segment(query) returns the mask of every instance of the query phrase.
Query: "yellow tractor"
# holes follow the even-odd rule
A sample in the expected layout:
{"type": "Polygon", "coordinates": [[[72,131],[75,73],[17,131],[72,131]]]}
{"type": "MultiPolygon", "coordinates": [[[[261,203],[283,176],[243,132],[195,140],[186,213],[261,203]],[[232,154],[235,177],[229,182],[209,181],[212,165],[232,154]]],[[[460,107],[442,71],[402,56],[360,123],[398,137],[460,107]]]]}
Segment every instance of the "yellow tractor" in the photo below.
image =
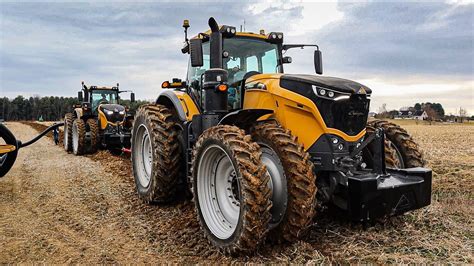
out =
{"type": "Polygon", "coordinates": [[[192,193],[197,215],[204,234],[212,244],[227,253],[252,252],[268,237],[277,240],[294,241],[303,237],[315,216],[317,204],[333,206],[342,210],[348,219],[366,223],[385,216],[398,215],[430,204],[432,170],[423,167],[424,161],[418,146],[407,132],[396,125],[383,121],[368,122],[369,103],[372,91],[368,87],[350,80],[322,76],[322,56],[318,45],[284,44],[283,32],[258,33],[237,32],[235,27],[218,24],[212,17],[208,22],[211,29],[188,40],[189,21],[184,21],[185,45],[181,52],[191,55],[186,80],[175,79],[163,82],[163,90],[158,96],[155,104],[144,105],[137,111],[132,131],[131,149],[133,172],[139,197],[148,203],[169,201],[188,187],[192,193]],[[314,63],[316,75],[285,74],[283,65],[292,62],[291,58],[282,55],[291,48],[314,47],[314,63]]]}
{"type": "MultiPolygon", "coordinates": [[[[82,91],[78,91],[78,98],[81,104],[74,107],[74,111],[65,115],[64,122],[64,137],[63,144],[66,151],[72,151],[75,155],[79,155],[96,152],[98,148],[106,148],[113,152],[120,152],[124,149],[130,148],[130,132],[133,121],[133,117],[129,112],[125,106],[119,104],[120,94],[127,91],[120,91],[118,82],[116,87],[108,87],[86,86],[82,81],[82,91]]],[[[131,102],[135,102],[135,95],[131,91],[131,102]]]]}

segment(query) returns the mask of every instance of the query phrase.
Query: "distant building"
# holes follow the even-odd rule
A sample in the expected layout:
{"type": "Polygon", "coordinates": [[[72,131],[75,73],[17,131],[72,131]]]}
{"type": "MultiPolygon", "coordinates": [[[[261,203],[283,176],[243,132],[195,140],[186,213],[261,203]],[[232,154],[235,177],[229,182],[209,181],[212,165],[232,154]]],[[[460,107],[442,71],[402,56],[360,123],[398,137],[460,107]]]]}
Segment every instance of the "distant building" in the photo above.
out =
{"type": "Polygon", "coordinates": [[[415,113],[413,115],[413,119],[420,120],[424,120],[428,119],[428,115],[427,115],[426,111],[422,110],[417,110],[419,111],[415,111],[415,113]]]}
{"type": "Polygon", "coordinates": [[[368,116],[370,117],[374,117],[378,114],[374,112],[373,112],[369,112],[368,116]]]}
{"type": "Polygon", "coordinates": [[[407,119],[424,120],[428,119],[428,116],[426,112],[422,110],[418,110],[414,111],[410,110],[400,110],[397,115],[394,116],[395,119],[407,119]]]}
{"type": "Polygon", "coordinates": [[[397,116],[394,117],[397,119],[413,119],[413,112],[408,110],[401,110],[399,111],[397,116]]]}

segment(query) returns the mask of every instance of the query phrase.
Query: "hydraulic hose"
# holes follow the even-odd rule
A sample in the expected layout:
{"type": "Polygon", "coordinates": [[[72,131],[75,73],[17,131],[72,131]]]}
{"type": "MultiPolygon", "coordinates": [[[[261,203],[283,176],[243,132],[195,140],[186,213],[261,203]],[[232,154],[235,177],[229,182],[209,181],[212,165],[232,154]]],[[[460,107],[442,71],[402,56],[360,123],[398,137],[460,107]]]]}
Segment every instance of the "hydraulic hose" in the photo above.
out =
{"type": "Polygon", "coordinates": [[[39,139],[45,135],[50,131],[52,130],[56,130],[59,127],[64,125],[64,122],[59,122],[61,123],[57,123],[51,126],[46,129],[41,133],[34,138],[27,142],[23,143],[20,142],[22,141],[18,141],[19,143],[19,147],[22,148],[30,145],[34,143],[39,140],[39,139]]]}

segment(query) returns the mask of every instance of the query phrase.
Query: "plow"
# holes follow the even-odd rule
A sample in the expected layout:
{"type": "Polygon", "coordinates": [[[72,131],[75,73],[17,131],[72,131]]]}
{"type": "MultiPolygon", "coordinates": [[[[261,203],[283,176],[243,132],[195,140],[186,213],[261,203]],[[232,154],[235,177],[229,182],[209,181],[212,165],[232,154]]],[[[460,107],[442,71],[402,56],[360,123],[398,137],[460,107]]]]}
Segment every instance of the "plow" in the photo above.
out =
{"type": "Polygon", "coordinates": [[[0,125],[0,135],[5,143],[0,146],[1,177],[5,175],[14,163],[18,150],[33,143],[50,131],[64,125],[64,149],[78,155],[96,151],[97,145],[107,147],[117,145],[131,153],[133,175],[138,196],[145,204],[171,202],[181,195],[188,195],[192,198],[202,233],[213,246],[227,254],[252,253],[267,239],[278,241],[294,242],[304,238],[317,214],[317,206],[328,206],[340,210],[344,219],[365,223],[389,216],[399,215],[427,206],[431,203],[432,170],[424,167],[425,161],[418,145],[406,130],[390,122],[379,120],[368,121],[368,116],[372,90],[357,82],[340,78],[323,76],[322,53],[317,44],[285,44],[282,32],[259,33],[239,32],[232,26],[218,24],[214,18],[209,18],[209,29],[188,39],[189,21],[184,20],[185,44],[181,52],[189,57],[186,80],[176,78],[162,82],[162,90],[153,103],[140,106],[133,117],[127,117],[125,108],[107,102],[93,101],[95,93],[112,95],[118,100],[118,86],[111,88],[84,87],[79,96],[83,103],[65,116],[64,122],[53,125],[31,141],[21,144],[4,125],[0,125]],[[283,65],[292,63],[292,58],[283,54],[294,48],[313,48],[314,74],[287,74],[283,65]]]}

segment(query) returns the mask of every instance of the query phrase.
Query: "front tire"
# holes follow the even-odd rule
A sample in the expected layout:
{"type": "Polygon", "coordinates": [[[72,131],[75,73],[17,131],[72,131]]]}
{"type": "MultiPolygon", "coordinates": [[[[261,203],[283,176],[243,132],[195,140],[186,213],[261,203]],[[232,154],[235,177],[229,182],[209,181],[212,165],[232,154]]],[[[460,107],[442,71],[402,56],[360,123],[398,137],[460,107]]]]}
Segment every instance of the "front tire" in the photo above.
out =
{"type": "Polygon", "coordinates": [[[226,253],[248,252],[254,251],[265,238],[271,217],[270,211],[271,207],[271,190],[269,186],[269,177],[264,166],[261,161],[261,153],[258,144],[254,143],[249,135],[245,135],[244,131],[234,126],[215,126],[203,132],[197,142],[193,151],[192,190],[195,204],[201,227],[205,235],[212,244],[226,253]]]}
{"type": "Polygon", "coordinates": [[[423,167],[425,163],[422,152],[419,146],[412,137],[406,130],[395,124],[384,120],[375,120],[368,122],[368,126],[367,131],[373,131],[374,128],[383,128],[386,136],[385,150],[386,162],[387,167],[396,168],[404,168],[423,167]]]}
{"type": "Polygon", "coordinates": [[[159,202],[169,202],[174,198],[177,188],[177,184],[182,173],[184,163],[181,159],[182,152],[178,139],[180,132],[174,116],[168,108],[162,105],[145,105],[140,107],[137,111],[132,131],[131,146],[132,153],[131,154],[133,174],[139,197],[146,203],[159,202]]]}
{"type": "Polygon", "coordinates": [[[99,132],[98,123],[96,119],[88,119],[86,123],[89,129],[90,135],[90,142],[89,153],[93,153],[97,152],[99,137],[99,132]]]}
{"type": "Polygon", "coordinates": [[[83,155],[85,151],[85,144],[86,126],[83,120],[79,118],[78,118],[73,121],[72,130],[72,149],[74,154],[77,155],[83,155]]]}
{"type": "MultiPolygon", "coordinates": [[[[272,222],[279,222],[278,226],[271,231],[271,235],[273,239],[278,240],[282,239],[293,242],[305,236],[315,214],[316,210],[316,195],[317,191],[316,182],[316,176],[313,170],[313,165],[304,149],[302,145],[297,142],[297,138],[291,135],[290,131],[283,128],[276,123],[271,123],[267,122],[256,125],[251,129],[252,137],[262,148],[264,152],[264,156],[271,158],[271,153],[275,152],[282,164],[282,168],[286,179],[284,190],[279,189],[280,196],[274,189],[273,197],[272,218],[272,222]],[[286,211],[282,211],[284,206],[279,206],[281,198],[286,199],[287,203],[286,211]],[[279,216],[283,214],[283,218],[279,216]]],[[[279,181],[279,177],[270,171],[269,172],[272,178],[273,188],[279,181]]],[[[268,170],[274,168],[267,165],[268,170]]]]}
{"type": "Polygon", "coordinates": [[[64,127],[63,138],[64,136],[63,143],[65,151],[69,152],[72,151],[72,130],[73,122],[74,118],[72,113],[66,113],[64,119],[64,127]]]}

